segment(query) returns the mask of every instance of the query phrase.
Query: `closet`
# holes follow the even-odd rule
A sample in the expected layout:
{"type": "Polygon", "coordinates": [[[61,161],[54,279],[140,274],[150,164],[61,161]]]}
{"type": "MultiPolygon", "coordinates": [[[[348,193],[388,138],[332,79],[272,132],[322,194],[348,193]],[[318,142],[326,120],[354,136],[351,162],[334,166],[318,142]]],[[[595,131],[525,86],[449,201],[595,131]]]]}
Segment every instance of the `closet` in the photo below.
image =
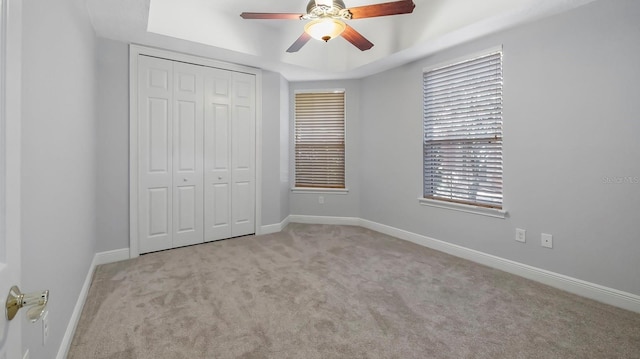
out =
{"type": "Polygon", "coordinates": [[[140,54],[137,58],[137,106],[135,134],[137,138],[137,194],[135,211],[139,254],[255,233],[255,205],[256,74],[246,73],[153,57],[140,54]]]}

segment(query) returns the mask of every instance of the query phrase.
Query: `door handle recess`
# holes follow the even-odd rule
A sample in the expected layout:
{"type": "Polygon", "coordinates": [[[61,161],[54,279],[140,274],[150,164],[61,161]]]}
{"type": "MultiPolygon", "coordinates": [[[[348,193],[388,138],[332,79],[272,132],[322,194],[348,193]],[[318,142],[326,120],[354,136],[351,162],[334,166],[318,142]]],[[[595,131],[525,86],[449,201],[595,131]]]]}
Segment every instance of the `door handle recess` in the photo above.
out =
{"type": "Polygon", "coordinates": [[[45,311],[49,296],[49,290],[38,292],[23,294],[17,286],[13,286],[10,290],[6,302],[6,316],[8,320],[12,320],[20,309],[24,307],[30,307],[27,311],[27,318],[33,323],[34,323],[41,318],[45,311]]]}

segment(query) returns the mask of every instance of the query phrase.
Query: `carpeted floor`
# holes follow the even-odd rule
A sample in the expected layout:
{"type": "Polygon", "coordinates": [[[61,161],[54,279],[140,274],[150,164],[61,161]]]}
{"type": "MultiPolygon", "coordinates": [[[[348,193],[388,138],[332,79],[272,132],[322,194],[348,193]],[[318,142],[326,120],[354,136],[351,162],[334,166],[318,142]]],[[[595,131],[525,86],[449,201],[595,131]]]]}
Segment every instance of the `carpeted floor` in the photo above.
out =
{"type": "Polygon", "coordinates": [[[68,357],[72,359],[181,358],[462,358],[640,358],[640,315],[595,302],[518,277],[359,227],[291,224],[283,232],[264,236],[250,236],[145,255],[136,259],[98,267],[68,357]]]}

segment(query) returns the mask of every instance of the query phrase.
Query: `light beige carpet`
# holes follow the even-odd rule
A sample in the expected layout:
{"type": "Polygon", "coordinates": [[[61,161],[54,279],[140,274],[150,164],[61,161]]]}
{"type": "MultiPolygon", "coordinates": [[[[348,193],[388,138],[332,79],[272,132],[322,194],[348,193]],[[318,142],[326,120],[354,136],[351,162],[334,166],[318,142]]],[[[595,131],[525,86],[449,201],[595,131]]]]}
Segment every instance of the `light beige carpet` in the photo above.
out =
{"type": "Polygon", "coordinates": [[[98,267],[68,357],[73,359],[170,358],[405,358],[640,358],[640,315],[602,304],[359,227],[291,224],[281,233],[240,238],[145,255],[136,259],[98,267]]]}

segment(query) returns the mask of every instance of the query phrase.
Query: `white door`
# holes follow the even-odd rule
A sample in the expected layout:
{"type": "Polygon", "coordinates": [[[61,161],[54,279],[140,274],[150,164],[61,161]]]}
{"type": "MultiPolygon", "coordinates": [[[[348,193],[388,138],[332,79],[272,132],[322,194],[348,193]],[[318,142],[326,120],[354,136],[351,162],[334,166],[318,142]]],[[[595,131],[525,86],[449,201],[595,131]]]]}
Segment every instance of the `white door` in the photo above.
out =
{"type": "Polygon", "coordinates": [[[255,75],[246,74],[211,68],[205,71],[204,176],[205,187],[204,191],[205,241],[211,241],[255,233],[255,101],[255,75]]]}
{"type": "Polygon", "coordinates": [[[147,56],[138,56],[138,187],[138,220],[139,252],[143,253],[255,233],[255,154],[256,90],[255,75],[189,64],[147,56]]]}
{"type": "Polygon", "coordinates": [[[232,113],[231,140],[232,144],[231,161],[232,203],[232,237],[255,233],[255,120],[256,116],[255,109],[255,76],[241,73],[233,73],[233,94],[232,98],[233,108],[232,113]]]}
{"type": "Polygon", "coordinates": [[[204,154],[205,161],[204,170],[204,178],[205,186],[204,195],[205,205],[204,209],[205,221],[205,241],[212,241],[231,237],[231,146],[232,107],[231,98],[232,72],[215,69],[207,69],[205,76],[205,112],[204,131],[205,135],[204,154]]]}
{"type": "Polygon", "coordinates": [[[0,0],[0,31],[7,33],[0,33],[0,45],[2,49],[0,59],[0,82],[4,90],[0,110],[0,247],[0,302],[1,306],[0,323],[0,359],[22,358],[21,347],[21,317],[24,313],[19,312],[17,317],[10,321],[6,320],[5,307],[5,301],[11,287],[20,284],[20,267],[21,263],[20,244],[20,108],[20,86],[21,2],[16,0],[0,0]]]}
{"type": "Polygon", "coordinates": [[[138,108],[139,130],[139,186],[138,190],[139,196],[139,233],[140,253],[155,251],[171,248],[173,244],[173,183],[173,157],[172,150],[174,129],[171,120],[173,109],[173,65],[171,61],[144,56],[139,56],[139,70],[138,74],[139,94],[139,104],[138,108]]]}
{"type": "Polygon", "coordinates": [[[138,86],[139,180],[139,223],[140,253],[155,251],[195,244],[202,243],[204,238],[203,193],[203,131],[204,101],[202,67],[168,60],[145,56],[139,56],[138,86]]]}
{"type": "Polygon", "coordinates": [[[204,237],[203,194],[203,121],[204,105],[202,67],[198,66],[174,62],[174,85],[173,148],[173,194],[174,198],[173,213],[173,247],[185,246],[203,242],[204,237]]]}

